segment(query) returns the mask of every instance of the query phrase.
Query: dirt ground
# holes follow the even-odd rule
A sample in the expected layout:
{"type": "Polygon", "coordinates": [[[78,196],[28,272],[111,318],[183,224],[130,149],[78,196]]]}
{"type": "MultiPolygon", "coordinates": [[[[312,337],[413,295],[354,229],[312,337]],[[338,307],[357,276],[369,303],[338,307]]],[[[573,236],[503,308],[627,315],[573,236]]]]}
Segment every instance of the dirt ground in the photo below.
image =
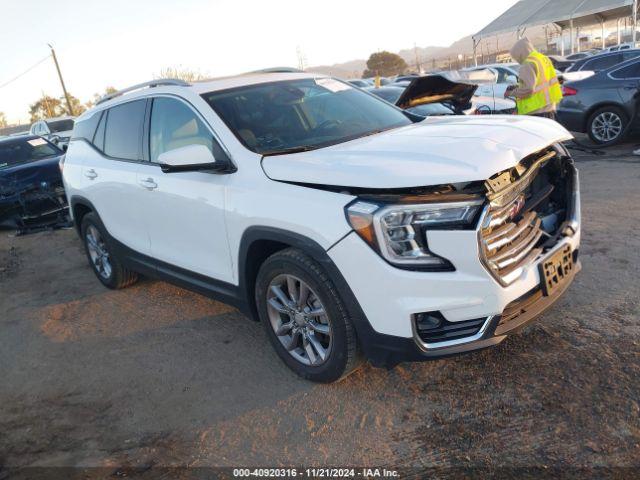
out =
{"type": "Polygon", "coordinates": [[[640,475],[640,218],[640,157],[630,156],[631,144],[599,156],[576,152],[582,185],[583,244],[581,250],[583,270],[565,297],[529,329],[493,349],[441,361],[402,365],[390,371],[365,367],[338,385],[314,385],[296,377],[278,360],[259,324],[253,323],[228,306],[161,282],[143,281],[126,290],[114,292],[103,288],[90,270],[74,230],[63,230],[18,237],[0,231],[0,479],[21,475],[13,467],[105,467],[83,478],[128,476],[174,478],[212,466],[351,466],[404,468],[407,476],[473,477],[478,467],[491,474],[520,478],[552,472],[583,479],[587,476],[630,478],[640,475]],[[194,470],[166,471],[161,467],[187,466],[194,470]]]}

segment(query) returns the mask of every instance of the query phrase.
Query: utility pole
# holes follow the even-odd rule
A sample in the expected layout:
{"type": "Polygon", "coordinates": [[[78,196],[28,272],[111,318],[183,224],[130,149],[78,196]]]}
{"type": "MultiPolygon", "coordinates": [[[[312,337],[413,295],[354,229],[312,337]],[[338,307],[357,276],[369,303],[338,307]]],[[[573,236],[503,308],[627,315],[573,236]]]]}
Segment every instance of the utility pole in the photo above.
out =
{"type": "Polygon", "coordinates": [[[419,58],[417,46],[415,42],[414,43],[414,50],[416,66],[417,73],[421,75],[422,73],[422,69],[419,58]]]}
{"type": "Polygon", "coordinates": [[[46,44],[50,47],[52,55],[63,91],[68,109],[69,114],[72,116],[74,115],[73,107],[72,106],[69,95],[66,88],[61,72],[54,48],[50,44],[46,44]]]}
{"type": "Polygon", "coordinates": [[[632,37],[633,47],[631,48],[635,48],[637,37],[637,26],[638,4],[638,0],[634,0],[633,5],[633,22],[632,20],[633,28],[633,33],[632,37]]]}
{"type": "Polygon", "coordinates": [[[47,113],[47,117],[50,118],[54,117],[54,115],[49,104],[48,99],[43,90],[42,93],[42,99],[47,113]]]}

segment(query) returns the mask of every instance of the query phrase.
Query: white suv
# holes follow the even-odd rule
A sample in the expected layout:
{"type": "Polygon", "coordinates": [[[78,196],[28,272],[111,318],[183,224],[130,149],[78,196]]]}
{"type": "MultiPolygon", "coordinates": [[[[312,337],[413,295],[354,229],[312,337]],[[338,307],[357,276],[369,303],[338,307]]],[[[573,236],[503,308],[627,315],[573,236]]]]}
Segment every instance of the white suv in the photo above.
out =
{"type": "Polygon", "coordinates": [[[328,77],[288,72],[264,72],[191,84],[173,80],[156,81],[113,94],[77,119],[63,168],[65,186],[77,228],[97,278],[108,288],[123,288],[135,282],[138,274],[159,278],[231,304],[264,323],[269,338],[280,357],[293,371],[313,381],[332,382],[351,372],[363,357],[376,366],[441,357],[496,345],[548,307],[565,291],[579,269],[580,221],[578,175],[570,155],[560,143],[571,135],[554,121],[529,117],[415,117],[357,88],[328,77]]]}

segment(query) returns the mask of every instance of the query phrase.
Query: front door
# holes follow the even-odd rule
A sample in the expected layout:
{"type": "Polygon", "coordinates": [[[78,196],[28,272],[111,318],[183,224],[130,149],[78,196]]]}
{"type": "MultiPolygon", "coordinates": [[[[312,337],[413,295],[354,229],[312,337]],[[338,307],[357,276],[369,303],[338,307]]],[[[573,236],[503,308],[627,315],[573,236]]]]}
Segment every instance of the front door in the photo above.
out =
{"type": "Polygon", "coordinates": [[[233,281],[231,260],[226,233],[225,216],[225,186],[230,176],[200,172],[163,173],[157,163],[159,155],[167,151],[194,144],[206,145],[216,157],[221,151],[208,125],[185,101],[172,97],[158,97],[153,100],[149,125],[149,163],[141,165],[137,173],[138,186],[144,191],[142,206],[151,244],[151,255],[158,260],[215,279],[227,282],[233,281]]]}

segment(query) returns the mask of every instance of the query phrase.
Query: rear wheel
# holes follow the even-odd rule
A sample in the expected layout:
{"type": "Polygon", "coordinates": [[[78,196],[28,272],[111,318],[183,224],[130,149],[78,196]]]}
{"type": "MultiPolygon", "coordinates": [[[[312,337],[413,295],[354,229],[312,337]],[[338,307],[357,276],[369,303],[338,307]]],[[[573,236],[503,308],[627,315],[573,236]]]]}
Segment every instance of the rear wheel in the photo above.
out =
{"type": "Polygon", "coordinates": [[[597,109],[588,120],[587,133],[592,141],[600,145],[612,145],[616,144],[622,140],[626,131],[628,123],[628,118],[622,109],[614,106],[610,106],[597,109]]]}
{"type": "Polygon", "coordinates": [[[98,279],[107,287],[113,289],[120,289],[131,285],[137,281],[138,277],[137,273],[125,268],[109,246],[106,241],[107,235],[97,217],[94,213],[88,213],[82,218],[81,229],[81,233],[87,256],[89,263],[98,279]]]}
{"type": "Polygon", "coordinates": [[[257,277],[255,295],[260,318],[276,351],[285,364],[300,376],[313,381],[327,383],[341,379],[353,371],[358,364],[355,332],[336,287],[319,264],[299,250],[287,249],[268,258],[261,267],[257,277]]]}

